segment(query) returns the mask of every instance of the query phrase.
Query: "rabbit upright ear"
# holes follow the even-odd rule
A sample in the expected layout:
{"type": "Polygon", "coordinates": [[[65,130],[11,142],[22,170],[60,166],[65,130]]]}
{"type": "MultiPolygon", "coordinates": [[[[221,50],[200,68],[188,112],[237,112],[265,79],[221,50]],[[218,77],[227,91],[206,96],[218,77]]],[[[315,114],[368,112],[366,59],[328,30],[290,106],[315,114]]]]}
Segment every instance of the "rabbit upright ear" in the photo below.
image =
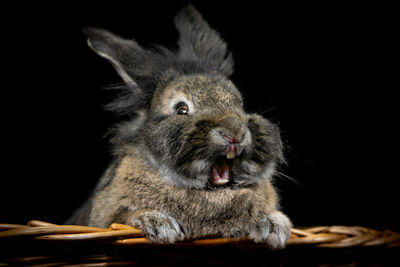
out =
{"type": "Polygon", "coordinates": [[[227,50],[227,45],[217,32],[211,28],[201,15],[193,6],[189,4],[178,13],[175,18],[175,24],[180,34],[178,42],[179,48],[180,49],[179,54],[180,58],[188,60],[199,60],[203,62],[213,69],[229,77],[233,72],[233,66],[234,64],[232,54],[227,50]]]}
{"type": "Polygon", "coordinates": [[[146,71],[143,65],[145,61],[146,53],[144,49],[138,45],[135,41],[122,38],[106,30],[88,27],[83,29],[84,34],[86,35],[89,47],[102,57],[110,61],[118,73],[126,83],[131,84],[135,83],[145,76],[149,76],[151,75],[150,71],[146,71]],[[137,70],[140,64],[140,71],[137,70]]]}

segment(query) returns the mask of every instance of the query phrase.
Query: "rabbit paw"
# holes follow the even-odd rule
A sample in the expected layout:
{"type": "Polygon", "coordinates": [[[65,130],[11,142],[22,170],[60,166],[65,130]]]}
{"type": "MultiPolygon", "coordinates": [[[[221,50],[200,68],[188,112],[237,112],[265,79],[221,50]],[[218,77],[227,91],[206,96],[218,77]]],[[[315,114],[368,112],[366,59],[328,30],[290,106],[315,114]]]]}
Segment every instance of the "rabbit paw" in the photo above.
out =
{"type": "Polygon", "coordinates": [[[148,238],[151,242],[156,243],[170,244],[175,242],[184,240],[184,234],[181,228],[175,219],[163,213],[156,211],[147,211],[142,213],[138,216],[133,218],[131,222],[134,227],[141,229],[146,238],[148,238]]]}
{"type": "Polygon", "coordinates": [[[258,243],[265,243],[272,249],[284,249],[286,242],[290,236],[291,230],[292,225],[288,217],[279,211],[274,211],[268,215],[262,220],[259,223],[255,228],[250,231],[249,236],[253,240],[258,243]]]}

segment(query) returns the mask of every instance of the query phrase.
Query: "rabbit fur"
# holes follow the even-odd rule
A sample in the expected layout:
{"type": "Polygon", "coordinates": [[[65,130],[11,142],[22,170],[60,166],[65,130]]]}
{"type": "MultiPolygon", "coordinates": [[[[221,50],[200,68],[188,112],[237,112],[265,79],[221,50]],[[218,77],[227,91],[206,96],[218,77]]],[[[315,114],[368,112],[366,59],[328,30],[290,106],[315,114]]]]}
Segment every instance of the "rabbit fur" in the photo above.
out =
{"type": "Polygon", "coordinates": [[[114,222],[123,223],[140,228],[147,238],[155,243],[169,243],[208,236],[232,237],[239,238],[247,236],[257,242],[264,242],[272,248],[283,248],[290,235],[291,221],[278,208],[278,198],[271,181],[276,167],[283,162],[282,144],[278,127],[257,114],[249,114],[244,111],[242,95],[228,77],[233,73],[233,59],[220,35],[205,22],[199,12],[189,4],[176,15],[175,24],[180,34],[177,50],[169,50],[160,46],[150,49],[143,49],[135,40],[122,38],[102,29],[90,28],[83,29],[89,45],[96,53],[110,61],[125,82],[124,94],[108,105],[109,109],[129,117],[127,121],[116,126],[112,140],[114,160],[103,176],[89,199],[66,223],[103,227],[107,227],[114,222]]]}

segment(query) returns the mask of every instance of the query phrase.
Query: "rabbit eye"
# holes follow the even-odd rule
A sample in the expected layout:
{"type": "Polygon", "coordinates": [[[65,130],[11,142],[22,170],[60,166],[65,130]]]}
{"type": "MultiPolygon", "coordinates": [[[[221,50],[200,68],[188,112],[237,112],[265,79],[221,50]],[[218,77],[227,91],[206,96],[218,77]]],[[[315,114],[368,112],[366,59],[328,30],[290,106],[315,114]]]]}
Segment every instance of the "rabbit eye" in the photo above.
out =
{"type": "Polygon", "coordinates": [[[189,108],[187,104],[183,102],[178,103],[175,107],[176,109],[176,113],[179,115],[187,115],[189,111],[189,108]]]}

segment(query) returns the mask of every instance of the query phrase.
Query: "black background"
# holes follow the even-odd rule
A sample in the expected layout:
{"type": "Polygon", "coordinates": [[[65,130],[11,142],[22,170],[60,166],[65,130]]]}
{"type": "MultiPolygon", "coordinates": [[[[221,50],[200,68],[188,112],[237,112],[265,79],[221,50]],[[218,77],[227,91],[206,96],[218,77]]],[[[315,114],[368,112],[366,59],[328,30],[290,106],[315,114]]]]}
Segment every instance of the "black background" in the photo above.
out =
{"type": "MultiPolygon", "coordinates": [[[[228,43],[236,62],[235,73],[231,78],[242,92],[249,112],[259,112],[280,126],[286,145],[287,166],[283,166],[282,172],[296,181],[283,177],[275,179],[280,192],[282,207],[296,225],[317,225],[346,224],[399,229],[398,208],[398,150],[396,129],[397,119],[398,62],[395,40],[399,30],[394,27],[396,20],[393,7],[361,4],[356,6],[327,4],[267,6],[251,2],[222,2],[192,1],[213,28],[217,29],[228,43]]],[[[0,222],[25,223],[32,218],[61,223],[84,200],[110,161],[109,150],[104,134],[116,119],[113,114],[103,110],[102,106],[111,100],[115,93],[100,89],[121,81],[110,64],[89,49],[81,30],[85,25],[105,28],[124,37],[134,37],[143,47],[156,43],[173,47],[177,37],[173,22],[174,15],[187,1],[145,1],[127,5],[95,3],[91,6],[71,5],[28,6],[23,4],[2,8],[1,74],[2,148],[0,196],[0,222]]]]}

